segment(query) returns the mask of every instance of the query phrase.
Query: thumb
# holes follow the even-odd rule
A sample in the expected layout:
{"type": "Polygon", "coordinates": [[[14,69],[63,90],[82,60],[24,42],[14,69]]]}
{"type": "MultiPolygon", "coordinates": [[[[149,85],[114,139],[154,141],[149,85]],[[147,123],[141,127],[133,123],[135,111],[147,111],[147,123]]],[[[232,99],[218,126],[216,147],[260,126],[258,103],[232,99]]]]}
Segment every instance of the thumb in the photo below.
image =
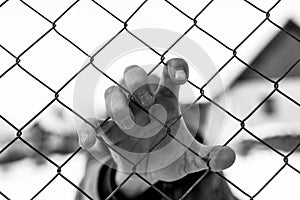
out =
{"type": "Polygon", "coordinates": [[[212,150],[208,155],[208,164],[212,171],[217,172],[221,171],[230,167],[235,161],[236,156],[235,153],[230,147],[226,146],[214,146],[212,150]]]}
{"type": "Polygon", "coordinates": [[[230,147],[226,146],[216,146],[204,145],[198,142],[196,142],[192,144],[192,148],[193,152],[189,150],[186,151],[187,157],[191,161],[189,164],[189,173],[195,172],[198,171],[209,168],[211,171],[218,172],[228,168],[234,163],[236,157],[235,153],[230,147]],[[205,166],[202,164],[205,163],[205,166]]]}

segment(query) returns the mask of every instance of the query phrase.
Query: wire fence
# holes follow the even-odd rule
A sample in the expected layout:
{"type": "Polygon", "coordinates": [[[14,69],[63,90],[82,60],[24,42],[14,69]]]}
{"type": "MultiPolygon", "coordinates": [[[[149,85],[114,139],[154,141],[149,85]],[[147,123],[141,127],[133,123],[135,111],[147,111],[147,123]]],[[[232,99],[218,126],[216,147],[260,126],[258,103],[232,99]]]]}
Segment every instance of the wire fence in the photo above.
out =
{"type": "MultiPolygon", "coordinates": [[[[184,145],[181,141],[177,140],[170,132],[173,124],[182,117],[185,112],[200,99],[203,98],[210,102],[215,106],[222,110],[240,124],[240,128],[224,145],[229,144],[241,131],[245,131],[255,139],[283,158],[282,166],[255,194],[251,195],[237,185],[221,174],[217,173],[220,176],[235,188],[251,199],[255,199],[264,189],[284,168],[288,167],[300,174],[299,170],[289,163],[289,158],[297,149],[300,145],[300,141],[289,153],[284,154],[276,149],[249,130],[246,125],[248,119],[275,93],[280,94],[294,104],[300,108],[300,103],[295,100],[280,90],[280,83],[296,65],[300,62],[300,58],[279,78],[275,81],[261,73],[238,56],[238,50],[245,42],[252,35],[265,23],[269,23],[283,32],[300,44],[300,40],[292,34],[273,21],[271,15],[273,9],[282,1],[278,1],[268,10],[263,10],[247,0],[242,0],[252,7],[265,15],[265,17],[236,47],[232,48],[228,46],[216,37],[205,30],[197,24],[197,18],[212,4],[214,0],[209,1],[205,7],[194,16],[190,16],[176,6],[170,1],[164,0],[169,6],[178,11],[178,15],[182,15],[193,24],[164,52],[160,53],[153,48],[127,28],[133,16],[137,14],[148,1],[146,0],[140,4],[132,14],[125,21],[118,18],[118,13],[112,13],[98,2],[90,0],[96,5],[113,17],[116,20],[122,23],[123,27],[104,45],[98,51],[91,55],[86,52],[79,46],[73,42],[68,37],[57,30],[57,22],[65,16],[80,0],[75,1],[58,17],[53,22],[33,7],[24,1],[20,0],[21,3],[51,25],[51,28],[49,29],[19,54],[15,55],[8,49],[0,44],[0,47],[8,53],[15,59],[15,63],[7,68],[7,70],[0,75],[0,79],[10,72],[14,68],[18,68],[25,72],[30,77],[46,88],[53,94],[53,99],[38,112],[35,116],[29,119],[20,129],[0,114],[1,119],[11,126],[16,132],[16,137],[0,150],[0,155],[9,148],[17,141],[20,141],[37,153],[50,163],[56,167],[57,171],[56,175],[35,194],[32,198],[33,200],[54,181],[59,176],[68,182],[87,198],[92,199],[89,195],[78,186],[66,177],[63,173],[64,166],[77,154],[82,150],[80,147],[60,165],[53,161],[46,155],[23,138],[23,131],[28,126],[52,104],[57,102],[78,117],[91,126],[97,131],[99,127],[96,127],[67,105],[60,100],[60,92],[73,80],[81,73],[88,68],[93,68],[122,88],[120,84],[114,80],[97,66],[93,62],[95,57],[108,45],[123,32],[127,32],[146,46],[161,59],[149,73],[150,74],[161,64],[165,65],[165,55],[189,32],[193,29],[197,29],[210,37],[225,48],[232,52],[232,55],[203,86],[199,86],[195,83],[188,81],[191,85],[199,90],[200,94],[196,101],[189,107],[169,126],[164,125],[167,134],[157,144],[153,146],[152,151],[166,137],[169,136],[176,140],[180,144],[184,145]],[[240,119],[224,108],[215,101],[206,95],[204,89],[233,59],[237,59],[246,66],[266,80],[273,84],[274,88],[245,118],[240,119]],[[76,73],[57,90],[53,89],[21,65],[22,57],[34,46],[42,40],[49,32],[54,32],[72,45],[90,60],[86,65],[76,73]]],[[[172,199],[161,191],[135,171],[136,167],[147,155],[145,155],[141,161],[137,163],[133,163],[123,156],[119,155],[131,163],[133,171],[106,199],[110,199],[131,176],[135,174],[143,180],[159,193],[166,199],[172,199]]],[[[209,168],[185,193],[179,200],[185,199],[197,184],[210,172],[209,168]]],[[[147,112],[133,97],[129,99],[141,109],[147,112]]],[[[11,199],[3,192],[0,187],[0,195],[6,199],[11,199]]],[[[0,4],[0,10],[6,5],[9,0],[6,0],[0,4]]],[[[185,147],[198,156],[198,154],[188,147],[185,147]]],[[[114,148],[106,144],[106,146],[114,151],[114,148]]],[[[102,124],[106,123],[109,119],[108,117],[102,124]]]]}

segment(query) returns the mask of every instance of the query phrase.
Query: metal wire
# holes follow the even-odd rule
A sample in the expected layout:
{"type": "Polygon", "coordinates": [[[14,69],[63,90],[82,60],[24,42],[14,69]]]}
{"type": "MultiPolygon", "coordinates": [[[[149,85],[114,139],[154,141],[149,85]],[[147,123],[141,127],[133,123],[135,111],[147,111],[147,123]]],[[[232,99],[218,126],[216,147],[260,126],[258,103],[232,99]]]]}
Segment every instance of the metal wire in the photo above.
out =
{"type": "MultiPolygon", "coordinates": [[[[219,173],[216,173],[234,187],[245,195],[250,199],[254,199],[285,167],[289,167],[300,174],[299,170],[290,164],[288,158],[299,148],[300,143],[289,153],[285,155],[277,150],[247,129],[247,120],[275,93],[279,94],[300,108],[300,104],[295,100],[280,90],[280,83],[296,65],[300,62],[300,57],[276,82],[258,71],[238,56],[238,50],[263,24],[268,22],[285,33],[296,42],[300,43],[300,39],[295,36],[291,33],[280,26],[271,19],[271,12],[280,2],[280,0],[275,3],[269,10],[265,11],[247,0],[242,0],[250,6],[266,16],[236,47],[232,48],[227,45],[219,39],[211,34],[197,23],[197,19],[206,9],[212,5],[214,0],[212,0],[201,10],[194,16],[190,16],[171,2],[172,1],[165,0],[166,3],[189,21],[193,23],[177,40],[173,42],[167,50],[161,54],[140,38],[126,28],[134,15],[140,11],[142,7],[147,4],[148,0],[143,1],[129,17],[124,21],[119,18],[117,13],[113,13],[98,2],[91,0],[94,4],[107,13],[117,21],[124,25],[116,34],[112,36],[110,40],[97,51],[94,54],[90,55],[66,36],[57,30],[57,22],[61,19],[71,10],[77,5],[80,0],[74,2],[53,21],[52,21],[23,0],[18,0],[30,10],[42,18],[45,22],[49,23],[51,27],[18,55],[15,55],[0,43],[0,48],[15,58],[15,63],[7,68],[0,76],[0,80],[14,68],[18,68],[24,72],[30,77],[53,94],[53,99],[48,103],[37,113],[20,128],[18,128],[0,113],[0,118],[15,130],[17,136],[0,150],[0,155],[18,140],[22,141],[25,145],[43,157],[47,161],[56,167],[57,173],[30,199],[35,199],[41,193],[59,176],[68,182],[88,199],[92,199],[89,195],[65,176],[63,174],[63,168],[73,157],[81,151],[80,147],[60,165],[56,163],[33,146],[22,137],[22,130],[33,122],[35,118],[42,114],[47,108],[55,102],[57,102],[65,108],[81,119],[96,130],[100,127],[96,127],[74,110],[68,106],[59,99],[60,92],[74,79],[85,70],[89,67],[93,67],[117,85],[123,88],[118,82],[114,80],[106,74],[93,62],[95,57],[108,45],[124,31],[127,32],[152,51],[160,58],[160,62],[148,73],[150,74],[161,64],[165,64],[164,60],[167,53],[189,32],[193,29],[198,29],[209,37],[228,50],[232,52],[232,55],[203,86],[199,86],[195,83],[188,81],[190,85],[198,89],[200,93],[199,97],[176,119],[168,126],[164,125],[167,134],[156,144],[152,148],[149,153],[162,141],[168,136],[174,138],[180,145],[185,145],[170,134],[170,130],[177,120],[179,120],[186,111],[196,104],[200,98],[204,98],[223,111],[235,120],[240,123],[240,129],[223,145],[226,145],[244,130],[252,137],[260,142],[278,155],[282,157],[283,163],[279,170],[253,195],[248,194],[247,192],[219,173]],[[249,69],[253,71],[274,85],[274,89],[243,119],[240,119],[213,100],[205,94],[204,89],[233,59],[237,59],[249,69]],[[21,66],[22,57],[29,50],[42,40],[49,32],[54,32],[78,50],[85,56],[91,60],[88,64],[73,75],[57,91],[53,89],[36,76],[29,72],[26,68],[21,66]]],[[[133,171],[128,176],[107,198],[109,200],[134,173],[151,187],[167,199],[172,199],[161,191],[135,171],[136,167],[141,161],[147,157],[148,153],[137,163],[133,163],[117,151],[110,145],[106,144],[108,148],[110,148],[132,164],[133,171]]],[[[209,170],[206,171],[184,194],[179,200],[185,199],[188,195],[199,183],[207,174],[209,170]]],[[[130,99],[141,109],[147,112],[134,98],[130,99]]],[[[2,192],[0,187],[0,195],[6,199],[11,199],[2,192]]],[[[6,3],[10,0],[6,0],[0,4],[0,10],[6,3]]],[[[190,148],[185,147],[196,155],[201,156],[194,152],[190,148]]],[[[107,122],[109,118],[107,118],[101,125],[107,122]]]]}

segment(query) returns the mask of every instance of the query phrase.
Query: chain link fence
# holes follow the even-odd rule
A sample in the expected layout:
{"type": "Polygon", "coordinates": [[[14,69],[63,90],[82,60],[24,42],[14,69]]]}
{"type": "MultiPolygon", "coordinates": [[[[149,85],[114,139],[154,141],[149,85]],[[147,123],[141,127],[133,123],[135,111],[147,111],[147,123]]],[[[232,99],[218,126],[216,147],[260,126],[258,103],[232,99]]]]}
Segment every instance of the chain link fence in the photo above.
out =
{"type": "MultiPolygon", "coordinates": [[[[142,11],[140,10],[149,2],[146,0],[141,3],[131,15],[126,20],[122,20],[118,17],[118,13],[114,13],[107,9],[95,0],[90,0],[97,6],[117,21],[123,24],[123,27],[114,35],[108,41],[103,47],[93,54],[89,54],[78,45],[57,29],[58,23],[64,16],[78,4],[80,0],[75,1],[54,20],[49,19],[36,9],[25,1],[21,0],[19,2],[23,4],[32,12],[39,16],[43,20],[51,25],[49,29],[17,55],[13,53],[6,47],[0,44],[0,47],[15,59],[14,65],[10,66],[0,75],[0,79],[9,74],[12,69],[17,68],[21,70],[44,87],[53,95],[53,99],[21,127],[16,126],[0,113],[0,118],[15,130],[16,136],[0,150],[0,155],[13,145],[16,141],[20,141],[37,153],[54,166],[56,167],[57,171],[56,175],[35,194],[31,199],[35,199],[41,193],[58,177],[62,178],[75,188],[87,198],[92,199],[88,194],[64,175],[64,166],[77,154],[83,150],[79,147],[62,164],[58,164],[52,160],[46,155],[23,138],[23,131],[28,126],[51,105],[55,102],[58,103],[65,108],[97,130],[100,127],[95,127],[77,112],[60,100],[60,92],[73,80],[81,73],[88,68],[93,68],[119,86],[123,88],[118,82],[114,80],[97,66],[93,62],[95,57],[119,35],[123,32],[127,32],[142,43],[157,55],[160,61],[156,65],[149,73],[150,75],[160,64],[165,65],[165,55],[189,32],[193,29],[198,29],[228,50],[232,52],[232,56],[219,69],[204,85],[199,86],[195,83],[188,81],[191,85],[199,90],[200,94],[194,103],[189,107],[169,126],[163,125],[166,130],[166,135],[171,137],[184,146],[182,142],[177,140],[169,131],[174,123],[181,118],[186,111],[200,99],[205,99],[223,111],[240,124],[240,128],[224,145],[228,144],[244,130],[255,139],[277,154],[282,158],[282,166],[256,193],[252,195],[221,174],[217,173],[231,185],[250,199],[255,199],[274,178],[285,168],[290,168],[300,174],[300,171],[289,162],[289,158],[297,149],[300,145],[300,141],[289,153],[284,154],[273,147],[247,128],[247,120],[275,93],[279,94],[290,101],[290,103],[300,107],[300,103],[295,100],[283,92],[280,88],[280,83],[300,61],[300,57],[282,76],[275,81],[263,74],[239,57],[238,53],[239,49],[263,24],[268,23],[280,30],[284,32],[296,42],[300,43],[299,39],[272,20],[272,10],[281,2],[280,0],[273,4],[268,10],[264,10],[247,0],[241,0],[264,15],[266,17],[234,48],[230,47],[200,26],[198,25],[197,20],[202,13],[213,4],[214,0],[209,1],[195,16],[190,16],[178,7],[173,4],[172,1],[164,0],[167,4],[178,12],[178,15],[182,15],[193,24],[164,52],[160,53],[153,48],[127,28],[130,23],[133,16],[142,11]],[[224,108],[206,94],[204,88],[235,58],[263,78],[272,84],[274,88],[245,118],[240,119],[224,108]],[[77,49],[89,60],[88,64],[77,72],[58,89],[54,90],[40,78],[34,75],[22,65],[22,57],[32,48],[42,40],[47,35],[54,32],[77,49]]],[[[110,199],[131,176],[135,174],[156,190],[159,193],[167,199],[172,199],[165,194],[137,173],[134,170],[139,163],[132,163],[133,168],[132,172],[127,179],[114,190],[106,199],[110,199]]],[[[193,189],[207,175],[208,171],[191,186],[179,200],[185,199],[193,189]]],[[[0,4],[0,12],[8,4],[10,0],[6,0],[0,4]]],[[[6,199],[11,199],[3,192],[0,187],[0,195],[6,199]]],[[[132,98],[129,99],[143,110],[148,112],[132,98]]],[[[188,147],[185,147],[198,156],[198,154],[188,147]]],[[[165,137],[155,145],[151,148],[154,149],[165,137]]],[[[110,145],[106,146],[114,150],[110,145]]],[[[102,125],[109,119],[107,118],[102,125]]]]}

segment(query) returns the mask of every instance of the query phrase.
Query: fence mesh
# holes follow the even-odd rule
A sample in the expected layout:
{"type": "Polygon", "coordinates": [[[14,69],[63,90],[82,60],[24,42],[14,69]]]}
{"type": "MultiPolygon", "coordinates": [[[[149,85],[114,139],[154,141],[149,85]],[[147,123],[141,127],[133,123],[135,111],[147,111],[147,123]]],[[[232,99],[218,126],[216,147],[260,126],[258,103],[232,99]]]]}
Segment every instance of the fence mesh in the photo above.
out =
{"type": "MultiPolygon", "coordinates": [[[[23,138],[23,131],[28,126],[52,104],[56,102],[97,130],[100,127],[96,127],[74,110],[63,102],[60,98],[60,92],[73,80],[88,67],[92,67],[119,86],[122,87],[118,82],[114,80],[97,66],[93,62],[95,57],[108,45],[123,32],[127,32],[142,43],[159,57],[159,61],[149,73],[150,74],[161,64],[165,65],[165,55],[189,32],[193,29],[197,29],[205,34],[227,49],[232,52],[232,55],[203,86],[199,86],[195,83],[188,81],[191,85],[199,90],[200,94],[196,101],[192,105],[196,104],[197,100],[204,98],[223,111],[240,124],[240,128],[224,145],[228,144],[244,130],[255,139],[277,154],[282,158],[282,166],[256,193],[251,195],[237,185],[221,174],[217,173],[231,185],[248,197],[250,199],[255,199],[261,192],[284,168],[288,167],[300,174],[300,171],[289,162],[289,158],[297,149],[300,145],[300,141],[289,153],[285,154],[279,151],[253,133],[247,128],[246,123],[249,118],[275,93],[279,94],[290,101],[290,103],[300,107],[300,103],[295,100],[285,93],[280,88],[280,83],[296,65],[300,62],[300,58],[278,79],[274,80],[266,76],[254,68],[238,56],[238,50],[263,24],[268,23],[284,32],[296,42],[300,43],[299,39],[272,20],[272,11],[281,1],[277,1],[270,9],[264,10],[252,3],[246,0],[242,0],[252,7],[265,15],[265,17],[236,47],[232,48],[198,25],[197,20],[200,15],[212,4],[214,0],[209,1],[205,7],[194,16],[190,16],[170,1],[164,0],[169,6],[178,11],[178,15],[182,15],[193,24],[164,52],[160,53],[153,48],[127,28],[130,23],[133,16],[142,11],[140,10],[149,2],[145,0],[136,9],[125,21],[118,18],[118,13],[113,13],[96,1],[90,0],[92,2],[110,15],[116,20],[124,25],[104,46],[92,55],[86,52],[78,45],[61,32],[57,30],[57,23],[71,10],[76,6],[80,0],[75,1],[54,20],[50,20],[36,9],[24,1],[20,0],[20,2],[52,26],[36,40],[17,55],[13,54],[9,49],[0,44],[1,48],[15,58],[15,63],[0,75],[0,79],[7,75],[14,68],[19,68],[25,73],[44,87],[53,95],[53,99],[46,105],[20,128],[16,126],[0,114],[1,119],[14,129],[16,133],[16,137],[0,150],[0,155],[9,148],[17,141],[20,141],[37,153],[54,166],[56,167],[57,171],[56,175],[35,194],[32,198],[33,200],[54,181],[59,176],[65,180],[89,199],[93,199],[78,186],[66,177],[63,173],[64,166],[77,154],[83,150],[79,147],[62,164],[58,164],[52,160],[46,155],[23,138]],[[204,88],[234,59],[236,59],[267,81],[273,84],[273,89],[245,118],[241,119],[237,117],[205,94],[204,88]],[[89,59],[88,64],[76,73],[57,90],[53,89],[48,85],[21,65],[22,57],[32,48],[51,32],[54,32],[73,46],[89,59]]],[[[106,199],[110,199],[131,176],[135,174],[167,199],[172,199],[165,194],[141,176],[141,175],[134,171],[136,167],[142,160],[137,163],[133,163],[123,156],[119,155],[131,163],[133,171],[106,199]]],[[[185,199],[193,189],[209,172],[209,168],[185,193],[179,200],[185,199]]],[[[182,117],[182,115],[191,107],[189,107],[169,126],[164,125],[166,132],[166,136],[170,136],[175,139],[179,144],[185,145],[168,132],[174,123],[182,117]]],[[[129,99],[141,109],[147,112],[133,97],[129,99]]],[[[9,0],[6,0],[0,4],[0,11],[5,7],[9,0]]],[[[11,199],[3,192],[0,187],[0,195],[6,199],[11,199]]],[[[185,147],[198,156],[198,154],[188,147],[185,147]]],[[[106,144],[108,148],[115,150],[111,146],[106,144]]],[[[164,138],[152,148],[153,150],[164,138]]],[[[109,119],[108,117],[102,124],[106,123],[109,119]]],[[[143,159],[147,156],[146,154],[143,159]]]]}

